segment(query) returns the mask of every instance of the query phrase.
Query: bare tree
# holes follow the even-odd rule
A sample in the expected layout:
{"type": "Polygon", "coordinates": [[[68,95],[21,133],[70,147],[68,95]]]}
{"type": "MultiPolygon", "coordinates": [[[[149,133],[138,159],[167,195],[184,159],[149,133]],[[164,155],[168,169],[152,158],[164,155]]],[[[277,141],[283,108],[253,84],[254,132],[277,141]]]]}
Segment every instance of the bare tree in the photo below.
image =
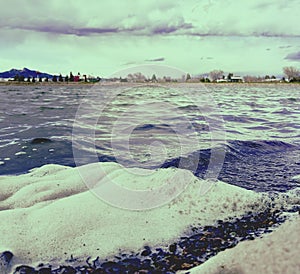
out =
{"type": "Polygon", "coordinates": [[[299,77],[300,73],[300,71],[296,68],[291,66],[289,67],[284,67],[283,70],[284,73],[288,79],[289,80],[299,77]]]}
{"type": "Polygon", "coordinates": [[[143,82],[147,79],[146,78],[141,72],[136,72],[138,73],[134,73],[134,77],[137,82],[143,82]]]}
{"type": "Polygon", "coordinates": [[[188,72],[186,76],[186,81],[187,81],[191,80],[191,76],[188,72]]]}
{"type": "Polygon", "coordinates": [[[223,77],[223,73],[225,73],[221,70],[214,70],[209,73],[209,77],[210,77],[212,81],[216,81],[216,80],[221,78],[223,77]]]}
{"type": "Polygon", "coordinates": [[[128,74],[127,77],[127,78],[129,81],[133,81],[133,75],[132,74],[128,74]]]}
{"type": "Polygon", "coordinates": [[[244,77],[244,81],[247,82],[261,82],[265,79],[259,76],[255,76],[247,75],[245,76],[244,77]]]}

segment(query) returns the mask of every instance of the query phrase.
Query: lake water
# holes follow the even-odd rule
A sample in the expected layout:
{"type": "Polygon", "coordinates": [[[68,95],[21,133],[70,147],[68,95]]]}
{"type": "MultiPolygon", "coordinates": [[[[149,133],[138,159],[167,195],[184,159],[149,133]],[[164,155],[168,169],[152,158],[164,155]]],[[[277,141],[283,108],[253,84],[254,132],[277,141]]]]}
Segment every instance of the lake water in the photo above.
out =
{"type": "Polygon", "coordinates": [[[89,268],[101,269],[106,273],[133,273],[142,269],[154,273],[174,273],[178,270],[191,268],[204,262],[221,251],[236,246],[240,241],[251,240],[269,232],[287,218],[298,215],[299,208],[300,160],[300,85],[280,85],[212,84],[205,86],[198,84],[151,85],[137,84],[101,84],[96,86],[78,85],[56,85],[0,86],[1,101],[0,108],[0,175],[16,175],[12,176],[0,176],[1,191],[0,208],[0,234],[5,235],[0,242],[0,252],[5,250],[11,252],[0,255],[0,273],[23,273],[24,269],[14,272],[15,267],[22,264],[32,265],[37,269],[46,266],[51,273],[63,273],[65,264],[85,274],[89,268]],[[10,271],[5,267],[8,263],[7,254],[13,254],[10,271]]]}
{"type": "Polygon", "coordinates": [[[30,169],[50,163],[72,166],[98,161],[115,161],[127,166],[134,166],[148,168],[178,166],[183,158],[185,162],[179,166],[190,170],[199,177],[203,177],[207,172],[213,149],[218,148],[218,153],[225,157],[223,162],[221,157],[215,172],[217,177],[228,183],[259,191],[283,191],[297,186],[297,182],[293,181],[292,177],[300,173],[300,89],[298,85],[222,85],[178,84],[171,86],[147,85],[117,85],[75,86],[0,86],[1,101],[0,108],[0,174],[17,174],[26,172],[30,169]],[[36,138],[48,138],[47,142],[31,142],[36,138]]]}

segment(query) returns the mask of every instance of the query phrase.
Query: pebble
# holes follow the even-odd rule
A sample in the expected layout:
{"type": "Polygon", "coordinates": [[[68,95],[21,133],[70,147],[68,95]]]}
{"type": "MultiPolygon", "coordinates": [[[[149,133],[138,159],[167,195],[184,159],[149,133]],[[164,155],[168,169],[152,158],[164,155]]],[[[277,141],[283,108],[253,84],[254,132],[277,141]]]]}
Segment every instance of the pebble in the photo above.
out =
{"type": "Polygon", "coordinates": [[[15,272],[13,273],[16,274],[37,274],[37,271],[32,267],[23,265],[18,267],[17,267],[15,272]]]}
{"type": "Polygon", "coordinates": [[[149,256],[151,253],[151,251],[150,247],[146,246],[143,248],[145,248],[141,253],[142,256],[149,256]]]}
{"type": "Polygon", "coordinates": [[[177,244],[175,243],[174,243],[169,246],[169,250],[171,253],[175,253],[177,248],[177,244]]]}
{"type": "Polygon", "coordinates": [[[41,268],[40,270],[39,268],[38,274],[52,274],[51,269],[52,268],[41,268]]]}

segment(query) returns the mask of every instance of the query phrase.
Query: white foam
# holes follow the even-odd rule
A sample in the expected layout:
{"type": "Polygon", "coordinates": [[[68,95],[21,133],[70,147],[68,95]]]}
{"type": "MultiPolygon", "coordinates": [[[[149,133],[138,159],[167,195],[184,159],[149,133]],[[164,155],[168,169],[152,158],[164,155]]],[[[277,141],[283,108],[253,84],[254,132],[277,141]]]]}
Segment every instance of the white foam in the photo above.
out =
{"type": "MultiPolygon", "coordinates": [[[[49,165],[38,168],[25,175],[0,177],[0,235],[4,235],[0,242],[0,251],[9,250],[15,254],[13,264],[25,263],[34,264],[40,261],[47,262],[62,262],[71,256],[82,258],[101,256],[105,257],[117,253],[121,250],[140,250],[144,245],[161,246],[167,245],[181,235],[192,225],[204,225],[213,224],[217,220],[241,215],[249,211],[256,211],[265,209],[270,201],[266,195],[223,183],[219,181],[203,196],[198,195],[199,189],[205,182],[196,178],[189,171],[176,169],[178,176],[174,176],[174,169],[159,169],[153,172],[151,176],[144,176],[140,183],[141,187],[160,185],[171,179],[175,185],[182,185],[182,181],[190,183],[186,190],[179,196],[171,202],[165,205],[151,210],[141,211],[131,211],[113,207],[96,197],[86,186],[83,182],[79,172],[87,174],[91,184],[96,186],[106,180],[108,175],[124,186],[132,187],[134,181],[136,177],[137,169],[132,172],[125,172],[121,166],[115,163],[98,163],[75,168],[66,167],[57,165],[49,165]],[[101,165],[101,173],[98,165],[101,165]]],[[[141,173],[146,174],[146,170],[140,170],[141,173]]]]}
{"type": "Polygon", "coordinates": [[[299,253],[300,243],[300,220],[298,216],[289,221],[288,221],[282,225],[274,232],[265,236],[265,237],[256,239],[253,241],[242,242],[232,249],[228,249],[216,255],[203,264],[187,271],[178,271],[178,273],[202,274],[231,273],[241,273],[245,274],[260,273],[268,274],[281,273],[299,273],[300,271],[299,253]]]}
{"type": "Polygon", "coordinates": [[[296,175],[298,176],[294,176],[293,179],[298,182],[300,182],[300,175],[296,175]]]}

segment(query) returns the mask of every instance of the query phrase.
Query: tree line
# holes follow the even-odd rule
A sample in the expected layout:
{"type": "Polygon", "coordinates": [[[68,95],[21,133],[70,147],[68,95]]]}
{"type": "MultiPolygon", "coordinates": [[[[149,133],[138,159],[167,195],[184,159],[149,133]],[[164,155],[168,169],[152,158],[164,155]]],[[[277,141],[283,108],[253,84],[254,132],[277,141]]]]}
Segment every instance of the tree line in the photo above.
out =
{"type": "MultiPolygon", "coordinates": [[[[188,73],[180,80],[188,82],[197,80],[201,82],[215,82],[218,80],[226,80],[230,82],[234,74],[229,72],[226,77],[223,70],[213,70],[208,73],[207,76],[197,77],[199,78],[192,78],[190,73],[188,73]]],[[[128,74],[126,78],[119,78],[124,82],[130,81],[137,82],[161,82],[159,81],[168,82],[177,82],[177,79],[172,79],[171,77],[165,76],[163,78],[159,78],[154,74],[149,79],[140,72],[132,74],[128,74]]],[[[63,77],[61,73],[59,76],[54,75],[51,79],[52,82],[77,82],[82,81],[87,82],[91,80],[91,79],[88,80],[86,74],[81,77],[79,72],[75,77],[70,71],[70,74],[63,77]]],[[[280,80],[291,82],[300,82],[300,70],[295,67],[289,66],[283,68],[284,77],[280,80]]],[[[243,77],[245,82],[260,82],[268,80],[274,80],[278,79],[274,75],[256,76],[247,75],[243,77]]],[[[27,79],[22,75],[17,75],[14,77],[14,81],[23,82],[48,82],[50,79],[47,77],[28,77],[27,79]]],[[[102,80],[98,77],[91,82],[96,82],[102,80]]]]}
{"type": "MultiPolygon", "coordinates": [[[[75,77],[71,71],[70,74],[63,77],[62,74],[57,75],[53,75],[53,77],[52,78],[46,77],[36,76],[38,77],[29,77],[25,78],[25,76],[17,74],[18,75],[15,75],[13,80],[19,82],[33,82],[31,83],[40,82],[49,82],[50,79],[53,82],[77,82],[81,81],[88,82],[88,79],[90,82],[90,78],[89,80],[86,75],[83,75],[82,78],[79,72],[75,77]]],[[[100,78],[98,77],[93,80],[95,81],[100,81],[100,78]]]]}

